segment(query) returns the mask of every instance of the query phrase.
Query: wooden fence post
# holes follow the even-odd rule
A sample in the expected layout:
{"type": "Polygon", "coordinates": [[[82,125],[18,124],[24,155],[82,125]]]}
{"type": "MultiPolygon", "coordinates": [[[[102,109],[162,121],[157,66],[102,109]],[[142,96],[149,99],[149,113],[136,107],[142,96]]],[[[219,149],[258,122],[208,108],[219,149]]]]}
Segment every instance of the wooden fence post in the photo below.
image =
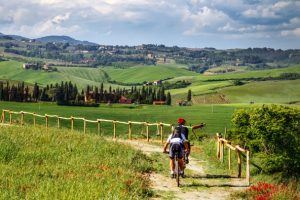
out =
{"type": "Polygon", "coordinates": [[[35,128],[36,125],[36,113],[34,111],[33,116],[33,122],[35,128]]]}
{"type": "Polygon", "coordinates": [[[21,126],[24,125],[24,113],[25,112],[21,111],[21,126]]]}
{"type": "Polygon", "coordinates": [[[5,123],[5,112],[6,111],[2,110],[2,115],[1,122],[4,123],[5,123]]]}
{"type": "Polygon", "coordinates": [[[48,128],[48,116],[49,115],[45,114],[46,126],[46,131],[48,128]]]}
{"type": "Polygon", "coordinates": [[[116,121],[114,119],[113,124],[114,138],[112,139],[116,140],[116,121]]]}
{"type": "Polygon", "coordinates": [[[132,137],[132,125],[130,120],[128,123],[128,130],[129,128],[128,132],[129,136],[128,136],[131,141],[132,137]]]}
{"type": "MultiPolygon", "coordinates": [[[[228,167],[230,171],[231,169],[231,148],[228,148],[228,167]]],[[[228,142],[229,146],[231,143],[232,142],[228,142]]]]}
{"type": "Polygon", "coordinates": [[[250,153],[248,149],[246,152],[246,180],[248,184],[249,186],[250,184],[250,153]]]}
{"type": "Polygon", "coordinates": [[[97,123],[98,135],[101,135],[101,121],[99,120],[97,120],[97,123]]]}
{"type": "Polygon", "coordinates": [[[220,159],[220,148],[221,150],[220,145],[221,147],[220,140],[221,136],[218,132],[217,134],[217,158],[220,159]]]}
{"type": "Polygon", "coordinates": [[[86,134],[86,122],[85,118],[83,119],[84,125],[84,134],[86,134]]]}
{"type": "Polygon", "coordinates": [[[238,178],[241,178],[241,153],[237,148],[237,156],[238,170],[238,178]]]}
{"type": "Polygon", "coordinates": [[[58,130],[60,127],[60,119],[58,115],[57,117],[57,122],[58,130]]]}
{"type": "Polygon", "coordinates": [[[224,161],[224,141],[221,141],[220,145],[221,143],[221,154],[220,152],[221,155],[221,159],[220,157],[222,164],[224,161]]]}
{"type": "Polygon", "coordinates": [[[71,117],[71,131],[75,130],[74,129],[74,119],[72,115],[71,117]]]}
{"type": "Polygon", "coordinates": [[[160,129],[161,139],[161,143],[164,143],[163,138],[163,125],[160,121],[160,129]]]}
{"type": "Polygon", "coordinates": [[[149,142],[149,127],[148,122],[145,123],[146,127],[146,132],[147,138],[147,142],[149,142]]]}
{"type": "Polygon", "coordinates": [[[11,111],[9,112],[10,116],[10,124],[12,124],[12,112],[11,111]]]}

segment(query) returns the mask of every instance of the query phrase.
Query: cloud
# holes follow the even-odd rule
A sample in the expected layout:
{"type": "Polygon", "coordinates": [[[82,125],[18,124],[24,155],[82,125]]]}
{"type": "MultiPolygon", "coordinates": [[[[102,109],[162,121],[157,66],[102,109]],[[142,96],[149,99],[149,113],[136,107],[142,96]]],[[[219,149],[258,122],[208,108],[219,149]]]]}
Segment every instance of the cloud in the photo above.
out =
{"type": "MultiPolygon", "coordinates": [[[[146,43],[156,41],[163,43],[170,40],[175,45],[181,45],[176,43],[194,44],[194,40],[204,41],[206,37],[223,39],[226,38],[237,38],[241,40],[249,41],[253,38],[262,38],[267,40],[267,38],[275,38],[279,40],[298,37],[300,22],[299,12],[300,8],[300,1],[288,0],[187,0],[156,0],[74,0],[70,1],[60,0],[11,0],[1,2],[0,9],[0,32],[11,34],[18,34],[29,37],[38,37],[52,34],[69,35],[79,39],[110,42],[118,43],[118,41],[124,42],[137,41],[146,43]]],[[[215,42],[211,40],[207,42],[215,42]]]]}
{"type": "Polygon", "coordinates": [[[66,13],[65,15],[58,15],[54,17],[51,21],[52,21],[52,23],[56,24],[60,24],[65,21],[69,19],[70,17],[70,13],[66,13]]]}
{"type": "Polygon", "coordinates": [[[189,28],[187,28],[184,32],[185,35],[197,35],[202,33],[216,30],[216,28],[222,25],[227,24],[230,20],[226,14],[225,14],[221,11],[213,9],[207,7],[203,7],[198,10],[194,12],[191,12],[193,11],[187,9],[182,13],[183,17],[183,22],[188,24],[189,28]]]}
{"type": "Polygon", "coordinates": [[[292,36],[296,37],[300,37],[300,28],[297,28],[293,30],[285,30],[281,31],[281,35],[285,37],[292,36]]]}

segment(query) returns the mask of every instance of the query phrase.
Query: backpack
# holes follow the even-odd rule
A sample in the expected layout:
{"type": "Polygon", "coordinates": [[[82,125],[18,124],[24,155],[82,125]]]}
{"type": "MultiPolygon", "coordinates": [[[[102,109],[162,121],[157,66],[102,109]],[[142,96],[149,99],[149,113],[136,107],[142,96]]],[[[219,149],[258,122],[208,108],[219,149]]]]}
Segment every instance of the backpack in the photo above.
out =
{"type": "Polygon", "coordinates": [[[179,128],[177,127],[176,127],[173,132],[171,139],[176,138],[180,138],[182,140],[181,132],[179,128]]]}
{"type": "Polygon", "coordinates": [[[186,127],[182,125],[178,125],[175,129],[178,129],[181,135],[182,133],[184,135],[187,140],[188,138],[188,131],[186,127]]]}

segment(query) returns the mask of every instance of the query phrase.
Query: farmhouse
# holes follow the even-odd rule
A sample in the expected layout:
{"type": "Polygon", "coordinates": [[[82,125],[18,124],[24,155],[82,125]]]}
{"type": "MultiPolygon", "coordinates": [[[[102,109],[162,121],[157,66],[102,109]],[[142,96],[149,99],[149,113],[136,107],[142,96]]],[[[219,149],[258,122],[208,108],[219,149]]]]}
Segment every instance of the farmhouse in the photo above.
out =
{"type": "Polygon", "coordinates": [[[23,65],[23,69],[31,69],[36,70],[40,69],[40,66],[36,63],[24,63],[23,65]]]}
{"type": "Polygon", "coordinates": [[[43,64],[45,65],[41,68],[44,70],[49,72],[52,71],[52,66],[54,66],[54,64],[50,63],[48,64],[43,64]]]}
{"type": "Polygon", "coordinates": [[[121,96],[120,100],[119,98],[119,103],[122,104],[131,104],[132,103],[132,99],[127,98],[123,96],[121,96]]]}
{"type": "Polygon", "coordinates": [[[153,101],[153,105],[166,105],[166,101],[153,101]]]}
{"type": "Polygon", "coordinates": [[[162,80],[157,80],[152,82],[154,83],[152,84],[157,85],[161,85],[162,84],[162,80]]]}

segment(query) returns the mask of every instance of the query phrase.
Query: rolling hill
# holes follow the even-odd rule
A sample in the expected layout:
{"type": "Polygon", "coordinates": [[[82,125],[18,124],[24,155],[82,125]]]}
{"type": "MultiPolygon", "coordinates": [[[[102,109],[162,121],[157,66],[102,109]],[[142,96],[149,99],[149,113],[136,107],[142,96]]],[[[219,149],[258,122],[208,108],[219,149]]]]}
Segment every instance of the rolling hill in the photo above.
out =
{"type": "Polygon", "coordinates": [[[39,38],[36,38],[36,40],[41,42],[48,43],[46,42],[57,43],[68,43],[74,45],[82,44],[83,45],[98,45],[98,44],[86,41],[83,41],[77,40],[68,36],[58,36],[52,35],[54,36],[47,36],[39,38]]]}

